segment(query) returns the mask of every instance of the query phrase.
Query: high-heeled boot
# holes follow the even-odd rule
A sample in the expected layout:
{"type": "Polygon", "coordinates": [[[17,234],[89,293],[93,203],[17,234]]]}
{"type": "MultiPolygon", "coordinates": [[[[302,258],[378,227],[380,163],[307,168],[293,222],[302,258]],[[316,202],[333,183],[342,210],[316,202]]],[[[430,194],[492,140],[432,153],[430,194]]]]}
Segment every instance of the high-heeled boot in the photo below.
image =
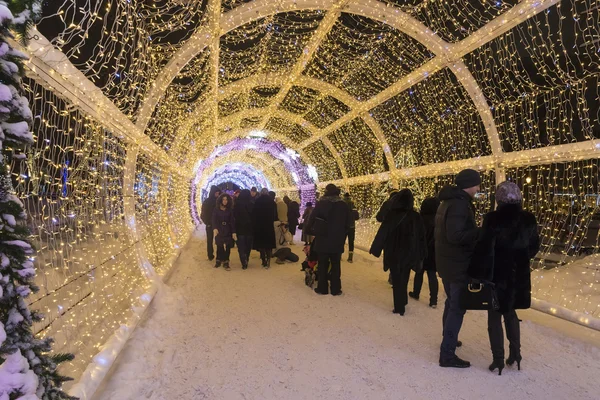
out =
{"type": "Polygon", "coordinates": [[[522,356],[519,354],[514,354],[512,351],[509,355],[509,356],[506,361],[506,363],[508,366],[512,366],[515,362],[517,363],[517,367],[520,372],[521,369],[520,364],[522,360],[522,356]]]}
{"type": "Polygon", "coordinates": [[[489,370],[493,372],[493,370],[494,372],[497,368],[499,373],[498,375],[501,375],[503,370],[505,366],[503,358],[499,359],[494,359],[492,364],[489,366],[489,370]]]}

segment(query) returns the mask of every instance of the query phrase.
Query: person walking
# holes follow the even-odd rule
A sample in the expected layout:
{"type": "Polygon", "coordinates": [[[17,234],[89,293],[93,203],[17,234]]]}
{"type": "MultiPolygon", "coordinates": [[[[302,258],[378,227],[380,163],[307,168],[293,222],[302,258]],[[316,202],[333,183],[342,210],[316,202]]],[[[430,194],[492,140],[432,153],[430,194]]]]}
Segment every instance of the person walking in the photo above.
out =
{"type": "Polygon", "coordinates": [[[304,212],[302,216],[302,241],[304,241],[304,246],[309,246],[312,242],[312,237],[308,232],[306,227],[313,209],[313,203],[311,202],[307,202],[306,205],[304,212]]]}
{"type": "Polygon", "coordinates": [[[212,219],[213,213],[217,203],[217,199],[221,194],[221,192],[217,186],[212,186],[210,190],[209,195],[206,200],[202,203],[201,209],[201,213],[200,217],[206,228],[207,252],[209,261],[212,261],[214,258],[214,245],[213,247],[214,237],[212,219]]]}
{"type": "Polygon", "coordinates": [[[300,208],[298,202],[291,200],[288,196],[284,196],[284,202],[288,208],[288,228],[290,233],[292,237],[290,244],[294,244],[293,240],[296,234],[296,230],[299,222],[300,214],[300,208]]]}
{"type": "Polygon", "coordinates": [[[436,266],[443,283],[444,289],[447,296],[443,314],[443,338],[440,348],[439,366],[443,367],[466,368],[470,367],[470,363],[459,358],[455,353],[456,349],[459,344],[458,337],[466,310],[461,308],[459,297],[468,280],[468,271],[475,246],[483,231],[476,224],[473,200],[480,188],[481,178],[477,171],[470,169],[465,169],[457,174],[455,181],[455,186],[446,186],[440,192],[439,196],[441,203],[436,214],[435,225],[435,242],[436,266]]]}
{"type": "Polygon", "coordinates": [[[391,271],[393,283],[393,297],[394,305],[393,314],[405,315],[405,308],[408,302],[407,289],[411,270],[419,271],[427,254],[425,229],[420,215],[414,209],[414,198],[410,189],[403,189],[395,196],[370,248],[370,253],[378,257],[384,252],[384,269],[391,271]]]}
{"type": "Polygon", "coordinates": [[[254,237],[254,248],[260,252],[262,263],[262,267],[266,269],[270,268],[270,263],[272,251],[276,246],[274,227],[277,215],[277,211],[273,196],[270,195],[268,189],[264,188],[255,203],[252,216],[254,237]]]}
{"type": "Polygon", "coordinates": [[[319,200],[309,219],[306,229],[308,234],[314,234],[315,238],[314,249],[319,254],[318,263],[318,285],[314,292],[324,295],[328,294],[330,289],[333,296],[342,295],[341,278],[341,259],[348,230],[352,224],[350,211],[347,205],[340,197],[341,191],[333,184],[328,184],[325,191],[325,195],[319,200]],[[329,279],[332,283],[329,289],[329,279]]]}
{"type": "Polygon", "coordinates": [[[355,240],[356,226],[356,222],[359,218],[358,212],[352,200],[349,192],[344,194],[344,200],[348,206],[349,209],[352,216],[352,223],[348,231],[347,237],[348,241],[348,257],[347,262],[352,263],[353,261],[354,244],[355,240]]]}
{"type": "Polygon", "coordinates": [[[217,258],[215,268],[219,268],[223,264],[224,269],[228,271],[230,270],[229,260],[231,250],[233,243],[237,239],[234,214],[232,208],[232,199],[228,194],[224,193],[217,198],[217,206],[213,213],[212,221],[213,231],[217,248],[217,258]]]}
{"type": "Polygon", "coordinates": [[[493,262],[492,281],[495,285],[500,309],[488,311],[488,331],[493,360],[489,367],[490,371],[498,370],[500,376],[505,365],[504,358],[504,334],[502,326],[502,316],[506,329],[506,335],[509,341],[509,355],[505,363],[512,366],[516,361],[519,371],[522,358],[521,354],[519,318],[515,310],[531,308],[531,285],[530,262],[540,249],[540,241],[537,221],[533,214],[522,209],[522,192],[514,182],[505,181],[498,185],[496,192],[497,209],[485,216],[483,226],[486,237],[494,237],[493,247],[487,247],[493,250],[493,262]]]}
{"type": "Polygon", "coordinates": [[[434,235],[435,227],[435,218],[440,202],[436,197],[428,197],[421,203],[420,214],[424,224],[425,230],[427,249],[427,256],[424,261],[421,271],[416,272],[414,280],[413,291],[409,292],[409,296],[414,299],[418,300],[419,298],[423,282],[424,274],[427,273],[430,294],[429,305],[432,308],[437,308],[439,286],[436,269],[435,256],[435,239],[434,235]]]}
{"type": "Polygon", "coordinates": [[[250,190],[244,189],[240,193],[234,205],[235,231],[237,235],[237,243],[238,251],[243,271],[248,268],[249,259],[253,243],[253,227],[252,220],[253,206],[251,194],[250,190]]]}
{"type": "Polygon", "coordinates": [[[259,194],[256,187],[252,187],[250,191],[251,195],[251,203],[254,205],[256,201],[256,200],[259,196],[259,194]]]}

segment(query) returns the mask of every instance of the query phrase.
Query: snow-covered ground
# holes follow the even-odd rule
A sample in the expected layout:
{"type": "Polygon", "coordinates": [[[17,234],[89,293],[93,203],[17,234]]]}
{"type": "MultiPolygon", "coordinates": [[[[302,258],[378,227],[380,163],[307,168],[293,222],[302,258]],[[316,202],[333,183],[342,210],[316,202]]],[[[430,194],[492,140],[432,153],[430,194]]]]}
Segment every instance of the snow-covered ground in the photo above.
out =
{"type": "Polygon", "coordinates": [[[584,399],[599,398],[600,353],[598,332],[564,321],[551,326],[543,322],[555,318],[533,311],[522,312],[523,371],[507,368],[501,377],[487,370],[491,360],[484,312],[468,312],[460,338],[465,344],[457,353],[474,365],[468,370],[442,369],[437,364],[441,334],[442,307],[434,310],[427,307],[428,289],[424,287],[420,302],[410,300],[405,317],[392,314],[392,293],[379,262],[363,253],[358,254],[355,264],[342,263],[343,296],[317,296],[305,286],[299,264],[273,265],[269,271],[263,270],[255,252],[248,271],[240,270],[236,248],[232,253],[232,272],[214,268],[206,259],[205,243],[196,235],[186,247],[168,284],[161,288],[146,317],[135,331],[115,366],[112,374],[96,396],[96,400],[163,399],[167,400],[204,399],[474,399],[584,399]]]}

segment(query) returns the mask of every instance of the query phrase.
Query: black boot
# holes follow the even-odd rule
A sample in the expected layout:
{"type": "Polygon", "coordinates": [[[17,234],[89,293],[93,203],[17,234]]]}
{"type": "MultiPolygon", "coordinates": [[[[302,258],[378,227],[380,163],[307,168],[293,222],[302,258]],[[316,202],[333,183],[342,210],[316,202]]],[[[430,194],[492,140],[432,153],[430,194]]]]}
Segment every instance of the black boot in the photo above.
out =
{"type": "Polygon", "coordinates": [[[454,356],[454,358],[447,360],[441,360],[441,358],[439,363],[440,367],[451,368],[469,368],[470,366],[470,362],[463,360],[456,356],[454,356]]]}
{"type": "Polygon", "coordinates": [[[408,293],[409,297],[410,297],[416,300],[419,300],[419,294],[417,294],[414,292],[410,292],[408,293]]]}
{"type": "Polygon", "coordinates": [[[520,365],[522,358],[520,354],[516,355],[511,353],[506,361],[507,366],[512,366],[516,361],[519,372],[521,370],[520,365]]]}
{"type": "Polygon", "coordinates": [[[353,263],[353,252],[351,252],[353,251],[349,252],[347,261],[350,263],[353,263]]]}
{"type": "Polygon", "coordinates": [[[215,265],[214,268],[219,268],[221,266],[222,262],[219,260],[217,260],[215,265]]]}
{"type": "Polygon", "coordinates": [[[224,261],[223,266],[226,271],[230,271],[231,270],[229,265],[229,261],[224,261]]]}
{"type": "Polygon", "coordinates": [[[489,366],[489,370],[493,372],[496,369],[498,369],[499,374],[497,375],[501,375],[503,370],[505,366],[504,361],[501,357],[500,359],[494,359],[493,363],[489,366]]]}

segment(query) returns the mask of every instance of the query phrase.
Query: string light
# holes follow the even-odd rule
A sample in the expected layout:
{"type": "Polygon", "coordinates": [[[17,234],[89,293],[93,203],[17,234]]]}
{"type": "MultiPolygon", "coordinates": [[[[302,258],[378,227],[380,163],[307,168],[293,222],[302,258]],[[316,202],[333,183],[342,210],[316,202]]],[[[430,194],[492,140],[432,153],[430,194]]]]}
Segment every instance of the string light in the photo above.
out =
{"type": "MultiPolygon", "coordinates": [[[[586,253],[598,253],[598,233],[593,227],[598,210],[598,141],[585,148],[586,142],[598,138],[599,1],[540,1],[363,1],[273,2],[221,1],[221,24],[210,21],[204,2],[120,0],[90,2],[64,1],[46,2],[45,16],[36,26],[67,59],[50,65],[32,61],[27,95],[36,119],[36,142],[26,159],[13,158],[13,180],[30,213],[38,254],[35,260],[42,292],[32,300],[48,314],[35,332],[57,338],[56,350],[78,354],[66,373],[77,378],[108,337],[131,316],[131,310],[150,286],[146,271],[167,274],[174,254],[189,238],[202,190],[225,179],[244,185],[263,185],[304,203],[315,200],[315,190],[333,181],[351,193],[362,217],[357,228],[357,243],[367,247],[376,228],[372,218],[393,187],[411,187],[417,202],[436,193],[463,167],[475,167],[483,173],[483,195],[476,200],[478,220],[491,208],[496,176],[514,180],[524,189],[526,208],[535,213],[542,226],[542,259],[560,264],[586,253]],[[218,70],[211,67],[216,39],[219,43],[218,70]],[[473,101],[473,86],[479,87],[486,101],[473,101]],[[463,64],[474,77],[469,81],[459,71],[463,64]],[[490,144],[490,132],[497,130],[499,145],[490,144]],[[333,20],[329,31],[320,32],[321,23],[333,20]],[[512,19],[526,20],[511,28],[512,19]],[[133,197],[132,215],[126,210],[133,197]],[[522,13],[509,14],[519,6],[522,13]]],[[[597,266],[590,262],[568,274],[559,269],[534,271],[534,296],[566,309],[600,318],[597,266]]],[[[43,46],[36,58],[55,53],[43,46]]]]}

